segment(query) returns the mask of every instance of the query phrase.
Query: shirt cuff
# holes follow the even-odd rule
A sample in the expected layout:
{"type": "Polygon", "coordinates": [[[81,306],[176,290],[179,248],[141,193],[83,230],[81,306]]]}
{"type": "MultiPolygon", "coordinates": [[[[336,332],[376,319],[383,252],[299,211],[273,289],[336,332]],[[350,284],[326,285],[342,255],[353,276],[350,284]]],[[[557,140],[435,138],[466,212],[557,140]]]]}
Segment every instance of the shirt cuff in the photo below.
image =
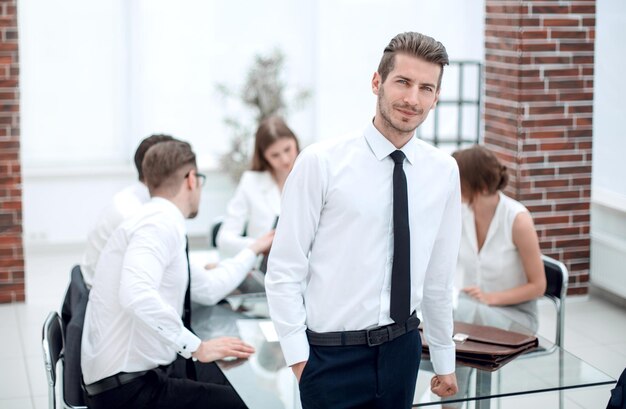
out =
{"type": "Polygon", "coordinates": [[[450,374],[455,372],[455,345],[449,348],[439,348],[434,350],[430,347],[430,359],[433,366],[434,372],[439,375],[445,375],[450,374]]]}
{"type": "Polygon", "coordinates": [[[248,248],[244,248],[234,257],[235,261],[243,264],[244,265],[249,265],[249,267],[246,272],[252,269],[257,258],[257,256],[252,250],[248,248]]]}
{"type": "Polygon", "coordinates": [[[280,339],[280,343],[287,366],[291,366],[300,362],[307,361],[309,357],[309,352],[310,350],[305,331],[301,331],[289,336],[280,339]]]}
{"type": "Polygon", "coordinates": [[[201,340],[197,336],[187,329],[188,328],[183,327],[181,332],[175,342],[176,346],[176,352],[180,355],[187,359],[191,358],[191,354],[197,350],[201,344],[201,340]]]}

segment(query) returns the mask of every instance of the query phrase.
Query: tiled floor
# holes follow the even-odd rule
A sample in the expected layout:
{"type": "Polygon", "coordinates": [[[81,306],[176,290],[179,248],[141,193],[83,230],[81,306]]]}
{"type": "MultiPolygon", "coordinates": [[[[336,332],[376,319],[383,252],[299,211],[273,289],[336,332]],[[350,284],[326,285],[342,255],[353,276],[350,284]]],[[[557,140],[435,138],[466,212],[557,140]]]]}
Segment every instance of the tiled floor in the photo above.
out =
{"type": "MultiPolygon", "coordinates": [[[[47,407],[47,389],[41,350],[41,327],[48,312],[53,309],[59,309],[64,292],[68,282],[70,269],[80,258],[80,249],[57,249],[46,254],[27,251],[27,303],[0,305],[0,409],[42,409],[47,407]]],[[[566,304],[566,318],[565,343],[566,349],[616,379],[626,366],[626,310],[597,297],[571,297],[566,304]]],[[[611,386],[565,391],[565,408],[580,409],[594,409],[607,407],[611,386]]],[[[491,407],[501,409],[528,408],[555,408],[559,405],[554,394],[536,394],[523,397],[512,397],[493,400],[491,407]]],[[[554,309],[546,303],[541,305],[541,322],[540,333],[548,338],[554,338],[554,309]]]]}

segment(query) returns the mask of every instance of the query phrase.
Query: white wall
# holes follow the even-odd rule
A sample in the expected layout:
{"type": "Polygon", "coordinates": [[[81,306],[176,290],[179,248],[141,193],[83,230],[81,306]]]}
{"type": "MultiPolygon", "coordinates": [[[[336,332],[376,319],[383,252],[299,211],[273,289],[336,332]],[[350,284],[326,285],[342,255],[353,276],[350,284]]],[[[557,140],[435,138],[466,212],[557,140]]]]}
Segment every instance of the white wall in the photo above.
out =
{"type": "Polygon", "coordinates": [[[596,53],[595,57],[593,141],[593,188],[609,190],[626,198],[626,163],[623,159],[623,155],[626,150],[626,137],[623,136],[624,100],[626,93],[626,85],[623,74],[626,63],[626,53],[624,53],[624,43],[626,39],[626,2],[619,0],[597,0],[596,53]]]}
{"type": "Polygon", "coordinates": [[[626,64],[626,56],[624,52],[624,42],[626,38],[626,2],[619,0],[597,0],[597,17],[594,92],[592,203],[591,220],[591,279],[592,283],[626,299],[626,177],[626,162],[623,157],[626,150],[626,139],[623,135],[624,99],[626,92],[626,84],[623,77],[623,71],[626,64]]]}
{"type": "MultiPolygon", "coordinates": [[[[334,137],[364,125],[374,113],[375,100],[369,83],[384,48],[392,36],[401,31],[421,31],[444,42],[452,59],[483,59],[483,1],[448,0],[444,2],[363,0],[310,0],[299,2],[276,0],[232,2],[225,0],[183,0],[176,2],[161,0],[104,0],[88,2],[66,0],[52,5],[45,0],[23,0],[19,1],[22,102],[22,154],[24,173],[24,232],[27,246],[82,242],[90,225],[113,192],[136,178],[130,159],[139,141],[153,132],[164,132],[192,142],[202,169],[211,173],[203,198],[201,213],[189,226],[191,235],[204,235],[211,220],[222,212],[234,186],[216,168],[216,158],[228,148],[229,135],[221,120],[238,107],[222,102],[215,89],[217,83],[242,85],[253,56],[280,47],[288,57],[284,80],[295,87],[311,89],[313,97],[305,109],[289,116],[289,122],[305,145],[316,140],[334,137]]],[[[456,81],[453,75],[445,75],[443,93],[456,94],[456,81]]],[[[245,118],[247,111],[233,111],[245,118]]]]}
{"type": "MultiPolygon", "coordinates": [[[[283,50],[287,57],[284,80],[289,86],[309,89],[313,87],[313,54],[309,52],[314,42],[313,20],[308,19],[310,4],[283,0],[274,0],[242,2],[218,1],[192,1],[142,0],[133,3],[131,32],[132,68],[133,121],[130,133],[134,135],[145,135],[158,130],[171,133],[192,142],[196,151],[209,162],[228,147],[228,130],[221,124],[224,116],[237,106],[223,102],[216,90],[217,83],[228,84],[235,90],[244,82],[254,54],[269,54],[275,47],[283,50]]],[[[310,140],[313,117],[312,110],[300,114],[293,126],[302,139],[310,140]]],[[[250,112],[243,110],[238,113],[245,118],[249,118],[250,112]]]]}
{"type": "Polygon", "coordinates": [[[33,165],[63,167],[70,163],[108,164],[120,161],[129,151],[128,142],[125,137],[128,109],[123,91],[126,85],[126,50],[123,15],[123,0],[88,2],[77,0],[65,0],[58,2],[38,0],[19,0],[18,7],[20,57],[21,149],[23,167],[27,168],[33,165]]]}

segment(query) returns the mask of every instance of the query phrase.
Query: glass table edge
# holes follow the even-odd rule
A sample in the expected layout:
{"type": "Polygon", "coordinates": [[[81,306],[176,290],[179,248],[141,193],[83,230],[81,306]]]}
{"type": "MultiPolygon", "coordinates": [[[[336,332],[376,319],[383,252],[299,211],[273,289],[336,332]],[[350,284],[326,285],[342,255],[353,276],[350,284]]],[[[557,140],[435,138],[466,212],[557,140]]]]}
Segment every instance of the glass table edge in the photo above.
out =
{"type": "MultiPolygon", "coordinates": [[[[445,403],[459,403],[472,401],[487,400],[506,397],[525,395],[540,393],[564,391],[566,390],[599,386],[615,384],[617,380],[612,380],[608,381],[602,381],[579,385],[573,385],[560,388],[556,387],[542,389],[538,389],[530,391],[525,391],[506,393],[501,393],[488,396],[476,397],[469,397],[461,399],[454,399],[446,400],[445,403]]],[[[436,405],[441,405],[443,401],[432,401],[434,402],[429,402],[413,404],[411,408],[424,407],[436,405]]]]}

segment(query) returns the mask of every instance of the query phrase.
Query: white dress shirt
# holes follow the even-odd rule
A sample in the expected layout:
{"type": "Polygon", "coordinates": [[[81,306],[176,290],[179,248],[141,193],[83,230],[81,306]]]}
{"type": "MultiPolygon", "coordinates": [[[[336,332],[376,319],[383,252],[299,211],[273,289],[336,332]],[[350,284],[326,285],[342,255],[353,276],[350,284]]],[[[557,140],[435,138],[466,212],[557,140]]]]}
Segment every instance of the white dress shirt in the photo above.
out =
{"type": "MultiPolygon", "coordinates": [[[[133,217],[120,225],[111,236],[100,257],[87,306],[82,341],[81,361],[85,383],[89,384],[117,373],[147,370],[173,362],[177,353],[187,358],[199,347],[200,339],[183,326],[181,317],[188,280],[187,261],[185,253],[186,237],[184,216],[170,200],[155,197],[133,217]]],[[[192,269],[192,299],[201,302],[213,302],[220,292],[219,299],[234,289],[245,276],[252,266],[256,255],[250,250],[245,248],[236,258],[223,261],[217,269],[212,270],[192,269]]]]}
{"type": "Polygon", "coordinates": [[[88,234],[87,243],[81,264],[81,269],[86,285],[90,288],[92,284],[98,259],[109,238],[115,229],[125,220],[137,213],[141,206],[150,200],[150,196],[147,186],[141,182],[138,181],[116,193],[112,200],[106,206],[102,212],[96,224],[88,234]]]}
{"type": "Polygon", "coordinates": [[[242,249],[247,247],[258,238],[272,229],[275,219],[280,213],[281,191],[269,171],[246,171],[243,175],[233,197],[228,204],[226,214],[219,231],[217,238],[217,246],[222,255],[229,256],[237,253],[242,249]],[[247,236],[242,236],[245,227],[247,236]]]}
{"type": "MultiPolygon", "coordinates": [[[[360,330],[392,323],[390,316],[390,287],[393,252],[393,161],[388,155],[396,149],[371,123],[360,137],[345,140],[324,142],[310,146],[300,154],[283,190],[282,212],[269,260],[266,288],[271,316],[280,338],[282,349],[288,365],[307,360],[310,350],[304,329],[320,332],[360,330]]],[[[416,138],[412,138],[402,149],[407,159],[404,163],[408,192],[411,241],[411,308],[423,314],[426,338],[430,346],[431,358],[435,371],[440,374],[453,373],[455,366],[455,349],[452,339],[452,290],[461,229],[461,205],[458,169],[452,157],[416,138]]]]}

